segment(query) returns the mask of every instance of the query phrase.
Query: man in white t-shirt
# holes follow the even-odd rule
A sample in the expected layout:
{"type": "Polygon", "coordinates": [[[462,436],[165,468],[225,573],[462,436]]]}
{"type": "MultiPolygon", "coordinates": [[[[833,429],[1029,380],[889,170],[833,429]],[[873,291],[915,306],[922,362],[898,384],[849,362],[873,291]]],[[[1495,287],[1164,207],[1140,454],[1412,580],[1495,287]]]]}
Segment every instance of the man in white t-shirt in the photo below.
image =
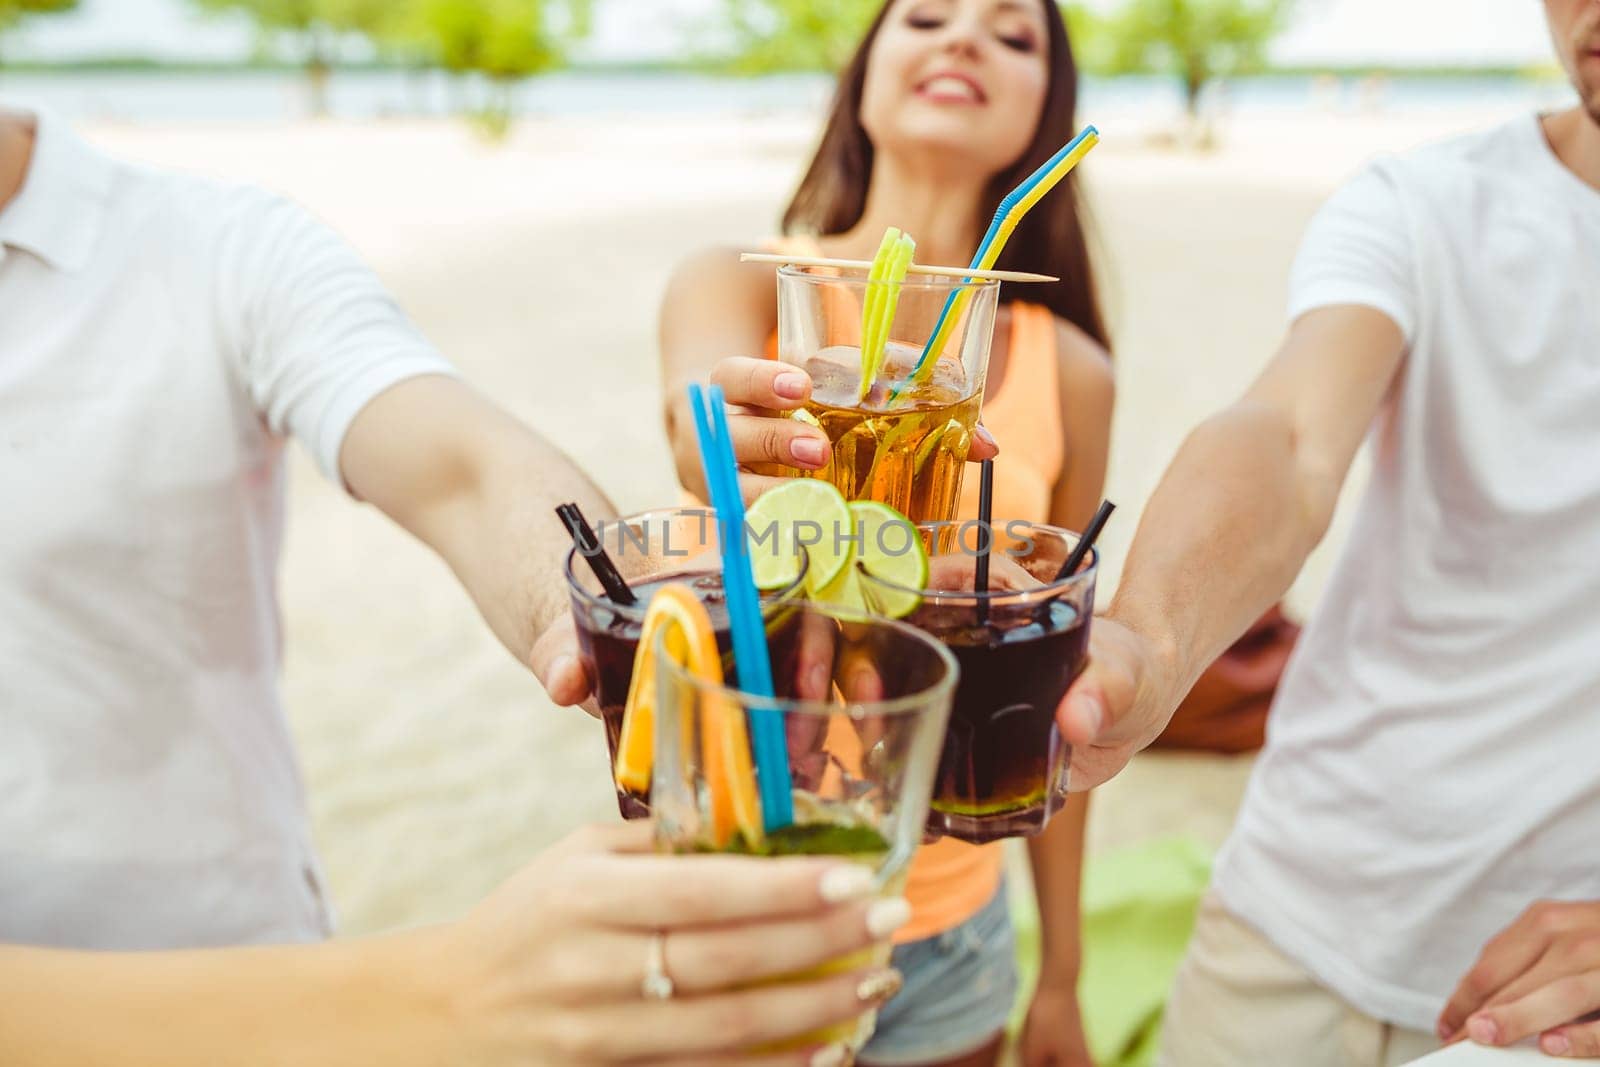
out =
{"type": "Polygon", "coordinates": [[[1541,1031],[1546,1051],[1600,1055],[1600,1024],[1577,1023],[1600,999],[1600,624],[1600,0],[1545,0],[1549,26],[1582,105],[1373,164],[1328,202],[1309,229],[1291,277],[1291,327],[1282,349],[1242,400],[1201,425],[1187,440],[1149,504],[1113,604],[1096,626],[1091,664],[1060,711],[1081,787],[1097,785],[1157,735],[1197,675],[1286,590],[1327,528],[1343,480],[1363,439],[1370,439],[1374,472],[1347,548],[1285,677],[1249,789],[1176,984],[1164,1032],[1166,1062],[1177,1067],[1341,1067],[1406,1062],[1449,1036],[1502,1044],[1541,1031]]]}
{"type": "Polygon", "coordinates": [[[449,562],[505,646],[536,668],[562,703],[580,698],[588,683],[552,622],[566,615],[559,563],[565,545],[552,505],[573,498],[598,515],[607,504],[563,455],[459,380],[344,242],[298,207],[260,191],[150,170],[105,158],[52,117],[0,111],[0,943],[124,949],[317,940],[331,925],[277,683],[281,651],[275,584],[284,513],[284,441],[299,438],[328,477],[385,512],[449,562]]]}

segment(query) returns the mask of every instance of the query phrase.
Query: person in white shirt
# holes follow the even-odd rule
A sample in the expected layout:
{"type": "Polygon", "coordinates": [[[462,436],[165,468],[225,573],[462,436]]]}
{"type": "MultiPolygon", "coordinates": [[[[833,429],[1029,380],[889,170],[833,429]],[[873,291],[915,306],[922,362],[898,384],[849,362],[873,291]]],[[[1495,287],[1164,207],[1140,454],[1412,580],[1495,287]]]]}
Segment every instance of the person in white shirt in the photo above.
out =
{"type": "MultiPolygon", "coordinates": [[[[1600,309],[1600,0],[1544,0],[1551,31],[1581,105],[1375,163],[1332,198],[1310,226],[1292,273],[1288,339],[1245,397],[1192,432],[1148,505],[1115,599],[1094,630],[1091,662],[1059,712],[1080,789],[1100,784],[1157,735],[1196,676],[1286,590],[1327,528],[1341,485],[1364,438],[1370,439],[1374,471],[1348,544],[1286,675],[1237,824],[1222,853],[1163,1027],[1167,1065],[1373,1065],[1402,1062],[1453,1036],[1505,1041],[1507,1030],[1468,1020],[1480,1006],[1600,968],[1600,958],[1539,969],[1542,944],[1514,921],[1531,905],[1549,928],[1586,929],[1590,957],[1599,936],[1600,865],[1600,780],[1592,756],[1600,736],[1600,309]],[[1446,1010],[1448,997],[1482,950],[1488,960],[1446,1010]]],[[[1600,973],[1544,1005],[1542,1046],[1553,1053],[1600,1052],[1600,1033],[1578,1018],[1600,1006],[1600,973]]]]}
{"type": "Polygon", "coordinates": [[[872,970],[793,985],[778,1002],[715,992],[739,981],[811,965],[885,937],[906,918],[904,901],[869,903],[860,877],[801,864],[785,873],[755,860],[720,866],[610,854],[642,846],[637,830],[556,850],[462,924],[389,942],[196,952],[150,951],[322,942],[333,930],[277,684],[281,647],[275,583],[284,516],[284,446],[291,436],[310,450],[327,476],[388,515],[448,561],[500,640],[564,704],[583,700],[590,683],[573,652],[560,561],[569,543],[552,507],[569,499],[602,516],[610,506],[562,453],[460,381],[343,241],[297,206],[259,191],[119,163],[90,148],[52,116],[0,110],[0,1058],[9,1063],[345,1063],[709,1061],[714,1055],[856,1013],[894,992],[895,974],[872,970]],[[641,981],[661,971],[693,994],[669,1005],[644,1005],[641,981]]]}

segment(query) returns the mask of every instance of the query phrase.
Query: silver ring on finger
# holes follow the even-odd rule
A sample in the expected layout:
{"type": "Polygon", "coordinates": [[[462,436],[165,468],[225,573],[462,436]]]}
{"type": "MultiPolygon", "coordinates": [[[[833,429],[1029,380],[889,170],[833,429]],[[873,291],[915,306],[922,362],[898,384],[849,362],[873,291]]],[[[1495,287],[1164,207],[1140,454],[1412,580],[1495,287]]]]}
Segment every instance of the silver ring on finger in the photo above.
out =
{"type": "Polygon", "coordinates": [[[648,944],[645,974],[641,984],[641,993],[644,999],[654,1001],[664,1001],[673,998],[675,986],[673,981],[666,971],[665,960],[665,934],[660,931],[651,936],[648,944]]]}

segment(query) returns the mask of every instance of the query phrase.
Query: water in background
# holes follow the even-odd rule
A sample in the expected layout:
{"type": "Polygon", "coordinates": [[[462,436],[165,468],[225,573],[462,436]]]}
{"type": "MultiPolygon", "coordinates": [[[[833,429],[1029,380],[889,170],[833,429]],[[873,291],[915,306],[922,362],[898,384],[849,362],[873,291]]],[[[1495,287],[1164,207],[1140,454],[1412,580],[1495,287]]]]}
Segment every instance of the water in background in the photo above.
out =
{"type": "MultiPolygon", "coordinates": [[[[156,121],[286,121],[305,115],[308,98],[303,80],[291,72],[247,71],[216,73],[158,72],[7,72],[0,67],[0,100],[46,106],[73,120],[156,121]]],[[[565,72],[534,79],[518,89],[518,110],[530,115],[818,113],[827,105],[832,79],[814,74],[735,78],[676,73],[617,73],[565,72]]],[[[1356,78],[1265,76],[1233,81],[1210,92],[1207,106],[1237,113],[1285,113],[1308,110],[1335,113],[1413,113],[1438,109],[1502,111],[1512,107],[1546,107],[1570,101],[1571,91],[1563,83],[1502,76],[1356,78]]],[[[354,119],[455,114],[485,98],[482,82],[435,72],[357,71],[335,74],[328,90],[334,115],[354,119]]],[[[1182,103],[1174,80],[1155,77],[1086,79],[1080,110],[1099,119],[1132,114],[1178,113],[1182,103]]]]}

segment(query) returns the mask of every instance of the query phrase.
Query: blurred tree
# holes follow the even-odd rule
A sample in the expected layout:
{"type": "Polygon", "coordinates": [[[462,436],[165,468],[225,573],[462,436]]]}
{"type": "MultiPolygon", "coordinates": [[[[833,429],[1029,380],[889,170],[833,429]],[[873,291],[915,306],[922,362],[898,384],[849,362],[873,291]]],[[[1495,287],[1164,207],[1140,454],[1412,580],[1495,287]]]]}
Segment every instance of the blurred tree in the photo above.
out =
{"type": "Polygon", "coordinates": [[[780,71],[839,70],[848,59],[885,0],[724,0],[727,27],[733,38],[732,66],[743,72],[760,73],[780,71]]]}
{"type": "Polygon", "coordinates": [[[63,12],[76,7],[78,0],[0,0],[0,35],[29,15],[63,12]]]}
{"type": "Polygon", "coordinates": [[[490,80],[490,96],[481,116],[487,129],[496,135],[505,133],[512,115],[512,96],[518,81],[566,65],[572,45],[590,31],[593,0],[409,0],[404,26],[398,37],[424,50],[432,62],[454,73],[477,73],[490,80]]]}
{"type": "Polygon", "coordinates": [[[395,38],[403,25],[408,4],[402,0],[315,0],[315,5],[322,20],[336,32],[361,34],[380,46],[395,38]]]}
{"type": "Polygon", "coordinates": [[[1174,74],[1181,79],[1188,115],[1198,119],[1200,96],[1206,85],[1217,77],[1260,69],[1264,62],[1266,45],[1284,28],[1295,0],[1127,0],[1106,14],[1075,3],[1069,10],[1069,19],[1082,60],[1088,69],[1107,74],[1156,72],[1174,74]]]}
{"type": "Polygon", "coordinates": [[[78,0],[0,0],[0,28],[7,27],[29,14],[62,12],[77,7],[78,0]]]}
{"type": "Polygon", "coordinates": [[[334,36],[336,31],[327,18],[328,0],[193,0],[202,9],[213,13],[240,12],[251,18],[264,36],[286,38],[292,40],[307,73],[312,113],[319,116],[327,114],[327,86],[334,56],[334,36]]]}
{"type": "Polygon", "coordinates": [[[400,38],[412,0],[193,0],[203,10],[211,12],[241,12],[250,18],[266,38],[288,39],[304,64],[310,89],[311,109],[317,115],[327,114],[327,83],[338,56],[340,39],[353,35],[364,37],[381,49],[400,38]]]}

